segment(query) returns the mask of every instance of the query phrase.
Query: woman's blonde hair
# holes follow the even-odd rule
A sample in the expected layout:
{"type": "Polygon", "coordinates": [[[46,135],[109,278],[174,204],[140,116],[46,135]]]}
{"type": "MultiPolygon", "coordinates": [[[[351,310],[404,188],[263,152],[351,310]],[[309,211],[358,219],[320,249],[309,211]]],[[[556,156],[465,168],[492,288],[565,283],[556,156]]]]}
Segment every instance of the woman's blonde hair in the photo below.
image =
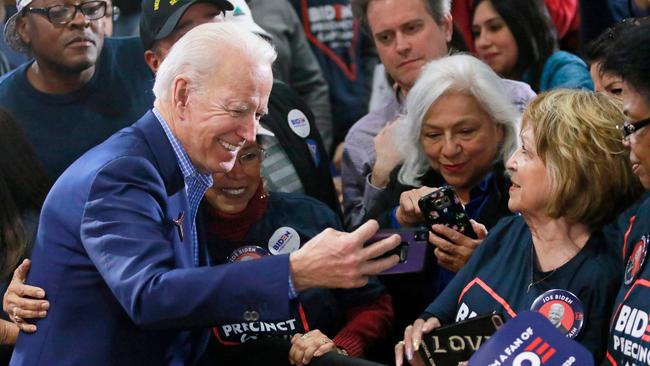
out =
{"type": "Polygon", "coordinates": [[[521,129],[531,128],[534,136],[534,143],[538,154],[544,163],[551,182],[551,191],[547,207],[547,214],[554,218],[562,217],[571,222],[584,223],[594,228],[612,220],[616,214],[634,200],[642,191],[640,183],[632,172],[627,152],[622,143],[620,134],[616,127],[625,118],[619,103],[605,94],[576,90],[560,89],[538,95],[524,111],[521,129]]]}

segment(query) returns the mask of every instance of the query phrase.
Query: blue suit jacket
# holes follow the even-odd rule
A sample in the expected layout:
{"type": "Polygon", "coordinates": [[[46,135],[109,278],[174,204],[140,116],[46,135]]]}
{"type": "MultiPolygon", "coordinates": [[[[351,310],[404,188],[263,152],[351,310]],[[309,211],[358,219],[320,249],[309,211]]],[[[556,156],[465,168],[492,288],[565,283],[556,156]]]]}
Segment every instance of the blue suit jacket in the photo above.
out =
{"type": "Polygon", "coordinates": [[[35,334],[20,334],[11,365],[178,365],[193,364],[203,351],[208,337],[207,326],[253,319],[258,315],[261,321],[286,319],[289,314],[288,287],[288,256],[275,256],[257,261],[210,267],[198,267],[196,250],[191,243],[191,223],[187,219],[182,223],[185,234],[182,242],[174,221],[182,211],[188,217],[189,208],[182,175],[171,145],[154,115],[150,111],[131,127],[123,129],[76,161],[56,182],[44,204],[32,257],[33,263],[27,283],[44,288],[52,307],[47,317],[37,322],[38,330],[35,334]]]}

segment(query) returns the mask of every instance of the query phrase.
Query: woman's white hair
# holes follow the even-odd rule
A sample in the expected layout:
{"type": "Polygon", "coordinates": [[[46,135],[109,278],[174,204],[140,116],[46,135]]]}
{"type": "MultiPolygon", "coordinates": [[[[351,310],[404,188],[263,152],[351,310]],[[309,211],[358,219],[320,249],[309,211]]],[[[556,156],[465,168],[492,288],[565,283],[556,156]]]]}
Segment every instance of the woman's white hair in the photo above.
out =
{"type": "Polygon", "coordinates": [[[190,88],[195,91],[202,92],[208,91],[203,83],[209,82],[219,66],[225,50],[234,50],[239,51],[250,59],[262,64],[272,65],[278,55],[273,47],[264,39],[241,27],[230,23],[220,22],[222,23],[208,23],[195,27],[177,41],[172,47],[157,72],[153,92],[157,99],[168,100],[172,85],[176,77],[181,74],[185,75],[189,80],[190,88]]]}
{"type": "Polygon", "coordinates": [[[503,130],[503,140],[499,147],[495,161],[506,161],[516,148],[518,135],[518,123],[520,114],[504,89],[502,79],[493,72],[491,68],[475,57],[463,54],[457,54],[432,61],[425,66],[414,86],[410,89],[406,101],[407,116],[396,128],[395,139],[405,159],[403,165],[398,175],[398,180],[403,184],[414,186],[421,186],[420,179],[431,166],[429,159],[425,153],[420,142],[422,120],[433,103],[444,94],[463,94],[473,96],[484,109],[494,122],[502,126],[503,130]]]}

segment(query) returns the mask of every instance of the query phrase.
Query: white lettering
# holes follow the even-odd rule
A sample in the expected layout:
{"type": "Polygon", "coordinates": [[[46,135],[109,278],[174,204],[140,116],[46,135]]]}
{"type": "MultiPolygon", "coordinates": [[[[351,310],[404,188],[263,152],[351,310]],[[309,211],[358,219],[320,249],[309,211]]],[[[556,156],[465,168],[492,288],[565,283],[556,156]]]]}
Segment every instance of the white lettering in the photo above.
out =
{"type": "Polygon", "coordinates": [[[623,332],[624,329],[631,311],[630,307],[626,305],[623,305],[619,314],[616,324],[615,329],[616,331],[623,332]]]}
{"type": "Polygon", "coordinates": [[[537,354],[536,354],[532,352],[523,352],[515,357],[513,361],[513,366],[524,366],[522,365],[531,366],[539,366],[541,365],[541,361],[537,354]],[[524,361],[528,361],[528,363],[524,363],[524,361]]]}

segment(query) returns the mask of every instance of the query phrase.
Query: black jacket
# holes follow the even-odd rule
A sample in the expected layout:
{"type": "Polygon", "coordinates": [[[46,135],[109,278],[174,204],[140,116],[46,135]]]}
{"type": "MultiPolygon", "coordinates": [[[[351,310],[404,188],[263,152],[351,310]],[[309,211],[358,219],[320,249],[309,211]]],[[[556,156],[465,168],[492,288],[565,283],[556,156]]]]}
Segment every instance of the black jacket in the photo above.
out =
{"type": "Polygon", "coordinates": [[[326,204],[342,218],[341,208],[338,200],[330,171],[330,160],[315,122],[315,118],[311,110],[301,98],[286,84],[278,80],[274,80],[268,106],[269,110],[268,114],[262,118],[261,122],[273,132],[295,168],[306,194],[326,204]],[[302,138],[293,132],[287,123],[287,114],[294,109],[298,109],[303,112],[309,121],[311,131],[307,137],[302,138]],[[308,139],[315,140],[320,158],[318,166],[315,163],[306,141],[308,139]]]}

